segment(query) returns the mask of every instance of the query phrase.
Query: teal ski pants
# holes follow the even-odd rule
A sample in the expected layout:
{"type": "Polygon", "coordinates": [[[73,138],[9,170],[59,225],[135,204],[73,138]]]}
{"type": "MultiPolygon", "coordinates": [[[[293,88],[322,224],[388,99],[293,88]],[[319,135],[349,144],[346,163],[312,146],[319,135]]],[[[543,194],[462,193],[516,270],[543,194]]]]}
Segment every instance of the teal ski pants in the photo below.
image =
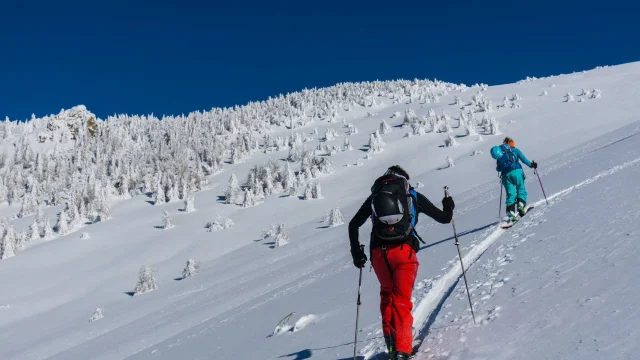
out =
{"type": "Polygon", "coordinates": [[[526,204],[527,198],[527,192],[525,186],[525,180],[524,173],[522,169],[516,169],[502,175],[502,183],[506,191],[506,205],[509,206],[516,203],[517,199],[522,199],[526,204]]]}

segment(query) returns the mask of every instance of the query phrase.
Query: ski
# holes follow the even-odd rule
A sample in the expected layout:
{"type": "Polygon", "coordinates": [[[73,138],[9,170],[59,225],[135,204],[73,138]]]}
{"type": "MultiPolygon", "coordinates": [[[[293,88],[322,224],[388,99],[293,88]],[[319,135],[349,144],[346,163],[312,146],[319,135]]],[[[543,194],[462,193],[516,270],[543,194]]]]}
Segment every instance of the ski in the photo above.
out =
{"type": "Polygon", "coordinates": [[[534,208],[534,206],[528,206],[526,210],[525,215],[519,217],[517,220],[508,222],[500,225],[500,228],[503,229],[508,229],[515,225],[518,221],[524,217],[530,210],[534,208]]]}

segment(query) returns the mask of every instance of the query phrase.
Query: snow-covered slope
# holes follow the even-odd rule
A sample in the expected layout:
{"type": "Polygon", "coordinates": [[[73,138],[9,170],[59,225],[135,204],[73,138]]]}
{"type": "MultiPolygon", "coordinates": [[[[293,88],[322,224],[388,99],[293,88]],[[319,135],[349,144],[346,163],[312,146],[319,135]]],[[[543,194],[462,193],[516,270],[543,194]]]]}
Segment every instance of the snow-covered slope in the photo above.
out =
{"type": "MultiPolygon", "coordinates": [[[[486,88],[442,84],[384,88],[402,90],[356,95],[365,102],[343,103],[341,108],[325,109],[322,116],[311,115],[314,102],[301,103],[302,113],[287,115],[300,120],[292,131],[286,121],[273,121],[255,133],[309,138],[304,144],[308,151],[322,144],[342,148],[346,137],[355,150],[336,152],[322,146],[315,159],[331,159],[333,169],[308,176],[291,197],[284,189],[259,199],[256,207],[224,204],[225,189],[232,173],[243,186],[251,169],[272,160],[283,171],[290,145],[264,152],[264,141],[235,161],[233,147],[243,148],[242,141],[229,142],[224,156],[207,165],[214,170],[196,193],[196,183],[178,178],[154,177],[159,184],[186,182],[195,198],[195,212],[182,212],[183,203],[152,204],[158,187],[151,183],[152,198],[129,190],[132,199],[92,198],[101,204],[109,199],[110,220],[87,225],[67,235],[25,242],[16,256],[0,261],[0,359],[211,359],[343,359],[352,358],[357,276],[349,255],[346,226],[328,227],[322,221],[326,211],[337,206],[348,221],[367,195],[371,182],[390,165],[398,163],[408,170],[413,184],[424,183],[419,190],[438,205],[444,184],[449,186],[457,205],[455,215],[479,323],[473,327],[458,282],[460,273],[450,225],[438,225],[422,216],[419,229],[427,244],[419,254],[421,264],[415,293],[415,326],[422,357],[461,359],[502,358],[576,358],[571,350],[595,359],[606,348],[598,343],[617,333],[618,345],[606,358],[623,358],[634,349],[633,320],[633,292],[616,281],[631,281],[635,233],[632,226],[640,210],[634,203],[633,182],[638,179],[638,150],[640,64],[634,63],[567,75],[486,88]],[[496,229],[499,187],[489,149],[506,135],[512,137],[527,156],[539,162],[547,195],[553,196],[550,207],[541,202],[523,221],[507,232],[496,229]],[[139,296],[132,296],[142,264],[155,266],[159,288],[139,296]],[[383,135],[383,152],[368,154],[371,133],[379,129],[384,119],[393,131],[383,135]],[[283,222],[288,232],[288,244],[276,247],[274,236],[263,240],[263,230],[283,222]],[[464,115],[475,108],[473,129],[483,135],[467,135],[464,124],[458,125],[462,106],[464,115]],[[233,220],[232,227],[209,233],[204,226],[219,216],[233,220]],[[182,270],[190,257],[201,263],[199,274],[181,280],[182,270]],[[321,199],[303,200],[307,186],[321,184],[321,199]],[[290,329],[273,335],[277,323],[291,313],[290,329]],[[160,230],[164,210],[176,226],[160,230]],[[104,319],[88,322],[97,307],[103,308],[104,319]],[[544,356],[535,356],[536,342],[546,342],[544,356]],[[449,136],[453,136],[458,146],[444,146],[449,136]],[[324,139],[330,128],[337,132],[335,139],[324,139]],[[355,135],[342,121],[359,128],[355,135]],[[444,168],[448,156],[456,166],[444,168]],[[618,221],[620,233],[608,226],[618,221]],[[574,101],[565,102],[567,93],[573,94],[574,101]],[[90,239],[81,239],[81,232],[90,233],[90,239]],[[376,98],[374,108],[366,99],[376,98]],[[580,328],[580,337],[570,329],[580,328]],[[556,336],[555,331],[573,335],[556,336]]],[[[364,272],[359,351],[363,357],[376,357],[383,352],[378,310],[378,284],[373,272],[364,272]]],[[[118,121],[130,121],[126,128],[138,133],[146,120],[121,118],[97,123],[99,131],[119,132],[118,121]]],[[[184,160],[187,165],[204,161],[195,144],[196,154],[164,153],[158,141],[158,159],[184,160]]],[[[543,198],[536,177],[528,172],[527,184],[532,201],[543,198]]],[[[28,229],[35,217],[27,214],[9,221],[18,232],[28,229]]],[[[54,224],[64,202],[58,202],[39,215],[54,224]]],[[[20,201],[0,209],[7,218],[22,211],[20,201]]],[[[227,120],[218,137],[236,136],[227,120]]],[[[14,131],[2,145],[7,150],[22,132],[14,131]]],[[[192,120],[203,125],[214,110],[202,119],[170,119],[178,124],[192,120]]],[[[345,85],[346,93],[368,88],[364,85],[345,85]]],[[[313,166],[291,162],[294,171],[313,166]]],[[[121,162],[127,155],[113,150],[121,162]]],[[[241,124],[252,128],[258,120],[241,124]]],[[[189,172],[194,179],[199,176],[197,169],[189,172]]],[[[367,225],[360,230],[366,240],[367,225]]]]}

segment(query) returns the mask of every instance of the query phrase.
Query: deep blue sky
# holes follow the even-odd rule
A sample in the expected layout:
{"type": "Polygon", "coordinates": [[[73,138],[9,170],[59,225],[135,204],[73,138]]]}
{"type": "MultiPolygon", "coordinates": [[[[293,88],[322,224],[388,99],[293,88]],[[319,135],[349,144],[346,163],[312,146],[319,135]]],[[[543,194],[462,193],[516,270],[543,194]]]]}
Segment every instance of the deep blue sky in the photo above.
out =
{"type": "Polygon", "coordinates": [[[640,60],[639,5],[631,1],[489,1],[297,1],[130,1],[34,1],[0,0],[0,117],[8,116],[14,120],[54,113],[81,103],[102,118],[115,113],[144,114],[176,114],[244,103],[308,87],[328,86],[338,82],[406,78],[436,78],[451,82],[499,84],[513,82],[528,76],[545,76],[640,60]]]}

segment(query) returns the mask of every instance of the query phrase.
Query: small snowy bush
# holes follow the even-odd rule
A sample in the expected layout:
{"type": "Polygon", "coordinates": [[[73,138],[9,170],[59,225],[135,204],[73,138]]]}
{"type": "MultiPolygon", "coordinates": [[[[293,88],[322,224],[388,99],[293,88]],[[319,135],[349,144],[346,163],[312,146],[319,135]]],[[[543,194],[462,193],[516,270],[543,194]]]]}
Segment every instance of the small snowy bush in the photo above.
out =
{"type": "Polygon", "coordinates": [[[472,156],[476,156],[482,154],[483,152],[479,150],[474,150],[471,155],[472,156]]]}
{"type": "Polygon", "coordinates": [[[102,308],[98,307],[93,314],[89,320],[89,322],[91,322],[99,320],[103,318],[104,318],[103,312],[105,311],[102,308]]]}
{"type": "Polygon", "coordinates": [[[460,145],[452,135],[449,135],[444,141],[445,148],[446,147],[452,147],[460,145]]]}
{"type": "Polygon", "coordinates": [[[451,157],[447,157],[445,161],[445,168],[450,168],[455,166],[453,159],[451,157]]]}
{"type": "Polygon", "coordinates": [[[174,227],[172,220],[168,212],[164,210],[162,218],[161,227],[163,229],[169,229],[173,227],[174,227]]]}
{"type": "Polygon", "coordinates": [[[542,96],[547,96],[548,95],[548,91],[546,90],[545,90],[539,95],[542,96]]]}
{"type": "Polygon", "coordinates": [[[151,266],[147,265],[143,265],[139,272],[139,279],[134,290],[134,296],[141,295],[148,292],[155,290],[158,286],[158,282],[156,278],[156,270],[151,266]]]}
{"type": "Polygon", "coordinates": [[[230,218],[226,218],[222,220],[215,220],[207,223],[205,227],[205,229],[206,227],[208,232],[213,232],[230,228],[234,225],[234,223],[230,218]]]}
{"type": "Polygon", "coordinates": [[[80,239],[82,240],[86,240],[91,239],[91,237],[89,233],[85,232],[84,231],[81,235],[80,239]]]}
{"type": "Polygon", "coordinates": [[[192,259],[188,259],[182,273],[182,277],[185,278],[193,276],[199,273],[200,265],[196,261],[192,259]]]}
{"type": "Polygon", "coordinates": [[[599,89],[596,89],[592,90],[590,97],[592,99],[600,98],[601,96],[601,91],[599,89]]]}
{"type": "Polygon", "coordinates": [[[424,187],[424,184],[420,182],[417,182],[416,185],[416,187],[414,188],[418,189],[424,187]]]}
{"type": "Polygon", "coordinates": [[[338,226],[344,224],[344,220],[343,216],[340,211],[339,208],[335,207],[329,211],[325,217],[325,222],[329,224],[330,227],[333,227],[338,226]]]}
{"type": "Polygon", "coordinates": [[[513,95],[512,96],[510,100],[513,101],[517,101],[522,99],[522,97],[518,94],[517,93],[513,95]]]}
{"type": "Polygon", "coordinates": [[[574,101],[574,97],[571,93],[567,93],[564,97],[565,97],[565,102],[570,102],[574,101]]]}

